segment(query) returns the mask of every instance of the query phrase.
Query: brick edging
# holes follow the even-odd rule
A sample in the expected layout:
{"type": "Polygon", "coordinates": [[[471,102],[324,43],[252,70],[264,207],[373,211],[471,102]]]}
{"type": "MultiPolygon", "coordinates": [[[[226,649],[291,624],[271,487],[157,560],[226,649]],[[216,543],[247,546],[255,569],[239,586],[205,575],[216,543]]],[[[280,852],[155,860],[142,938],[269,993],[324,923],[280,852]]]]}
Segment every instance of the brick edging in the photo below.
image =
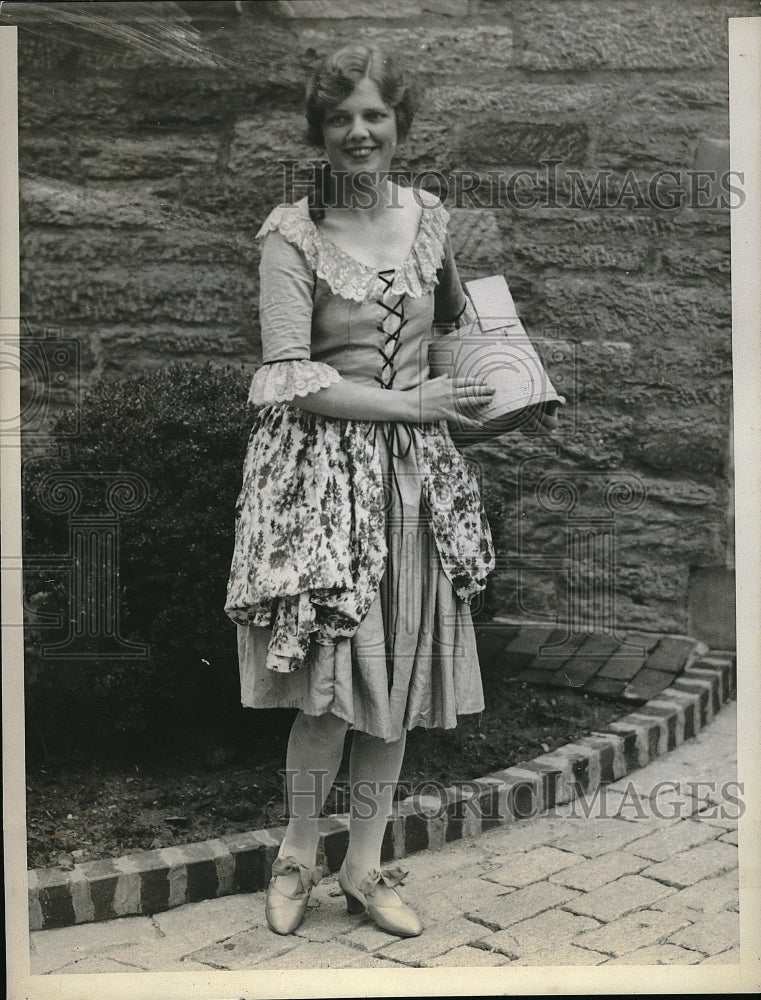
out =
{"type": "MultiPolygon", "coordinates": [[[[669,687],[604,729],[527,761],[446,790],[446,800],[412,796],[397,803],[383,843],[383,861],[400,858],[420,850],[436,849],[449,842],[537,814],[621,778],[697,734],[736,693],[735,654],[709,652],[691,662],[669,687]]],[[[131,915],[148,915],[190,902],[266,888],[284,831],[283,826],[77,865],[73,871],[42,869],[28,871],[29,930],[41,930],[131,915]]],[[[338,870],[348,842],[348,815],[322,819],[318,859],[327,873],[338,870]]]]}

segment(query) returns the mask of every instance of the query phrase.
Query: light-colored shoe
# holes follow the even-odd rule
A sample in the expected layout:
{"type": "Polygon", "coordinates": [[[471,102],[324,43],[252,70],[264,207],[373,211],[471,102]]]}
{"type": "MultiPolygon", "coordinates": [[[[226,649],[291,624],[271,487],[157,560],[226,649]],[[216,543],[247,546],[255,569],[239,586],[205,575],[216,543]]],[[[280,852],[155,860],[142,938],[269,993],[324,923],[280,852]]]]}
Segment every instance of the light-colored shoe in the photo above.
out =
{"type": "Polygon", "coordinates": [[[322,870],[318,867],[310,868],[301,864],[293,857],[289,856],[284,858],[277,858],[272,865],[272,875],[265,895],[265,915],[270,929],[278,934],[285,935],[292,934],[303,921],[312,888],[322,879],[322,870]],[[294,872],[298,872],[297,886],[291,893],[281,890],[278,886],[279,878],[294,872]]]}
{"type": "Polygon", "coordinates": [[[344,861],[338,873],[338,882],[346,897],[348,913],[353,914],[366,912],[379,928],[393,934],[404,937],[418,936],[423,930],[420,920],[414,910],[400,898],[394,889],[409,873],[397,868],[381,871],[374,868],[362,882],[358,888],[351,878],[344,861]],[[385,892],[382,887],[388,888],[389,892],[385,892]]]}

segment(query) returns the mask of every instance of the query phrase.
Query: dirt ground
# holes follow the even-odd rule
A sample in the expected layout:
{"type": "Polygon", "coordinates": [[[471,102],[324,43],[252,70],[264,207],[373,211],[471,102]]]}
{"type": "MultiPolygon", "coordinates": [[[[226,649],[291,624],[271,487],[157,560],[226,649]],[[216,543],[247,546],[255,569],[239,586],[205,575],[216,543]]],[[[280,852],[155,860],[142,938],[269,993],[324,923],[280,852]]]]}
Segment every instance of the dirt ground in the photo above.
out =
{"type": "MultiPolygon", "coordinates": [[[[123,855],[127,853],[208,839],[236,832],[281,825],[286,820],[283,782],[278,771],[284,767],[288,718],[278,738],[257,739],[256,712],[251,711],[251,742],[242,751],[215,746],[187,746],[164,755],[162,759],[119,762],[66,760],[30,765],[27,781],[28,864],[30,868],[57,866],[70,869],[75,863],[123,855]]],[[[563,690],[537,689],[503,674],[483,678],[487,710],[480,716],[462,717],[456,730],[410,732],[399,790],[405,795],[427,781],[446,785],[483,776],[489,772],[531,758],[606,725],[630,709],[630,705],[563,690]]],[[[342,767],[324,812],[346,812],[348,805],[346,790],[349,737],[342,767]]]]}

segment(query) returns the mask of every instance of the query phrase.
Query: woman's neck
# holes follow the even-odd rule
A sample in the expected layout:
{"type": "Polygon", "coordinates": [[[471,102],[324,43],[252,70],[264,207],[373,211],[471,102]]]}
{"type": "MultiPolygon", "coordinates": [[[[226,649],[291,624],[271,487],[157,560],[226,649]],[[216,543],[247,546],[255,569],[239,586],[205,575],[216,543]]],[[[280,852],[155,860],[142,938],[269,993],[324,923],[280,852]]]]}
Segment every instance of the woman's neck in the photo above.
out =
{"type": "Polygon", "coordinates": [[[344,173],[331,173],[331,207],[352,213],[364,219],[371,219],[379,217],[390,207],[399,203],[395,198],[395,189],[387,173],[377,175],[367,172],[356,175],[351,175],[344,173]]]}

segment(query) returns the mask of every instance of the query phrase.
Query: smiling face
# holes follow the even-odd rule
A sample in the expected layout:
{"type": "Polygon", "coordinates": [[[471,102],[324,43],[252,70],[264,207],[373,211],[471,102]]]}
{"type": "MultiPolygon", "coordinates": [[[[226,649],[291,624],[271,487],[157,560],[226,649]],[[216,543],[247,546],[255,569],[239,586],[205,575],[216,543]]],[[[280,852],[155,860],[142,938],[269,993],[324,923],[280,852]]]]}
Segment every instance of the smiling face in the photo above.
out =
{"type": "Polygon", "coordinates": [[[350,175],[362,172],[382,173],[389,170],[392,158],[396,151],[397,128],[394,110],[385,104],[376,85],[372,80],[365,78],[358,82],[351,94],[339,104],[326,112],[323,124],[323,140],[327,157],[333,171],[344,171],[350,175]]]}

